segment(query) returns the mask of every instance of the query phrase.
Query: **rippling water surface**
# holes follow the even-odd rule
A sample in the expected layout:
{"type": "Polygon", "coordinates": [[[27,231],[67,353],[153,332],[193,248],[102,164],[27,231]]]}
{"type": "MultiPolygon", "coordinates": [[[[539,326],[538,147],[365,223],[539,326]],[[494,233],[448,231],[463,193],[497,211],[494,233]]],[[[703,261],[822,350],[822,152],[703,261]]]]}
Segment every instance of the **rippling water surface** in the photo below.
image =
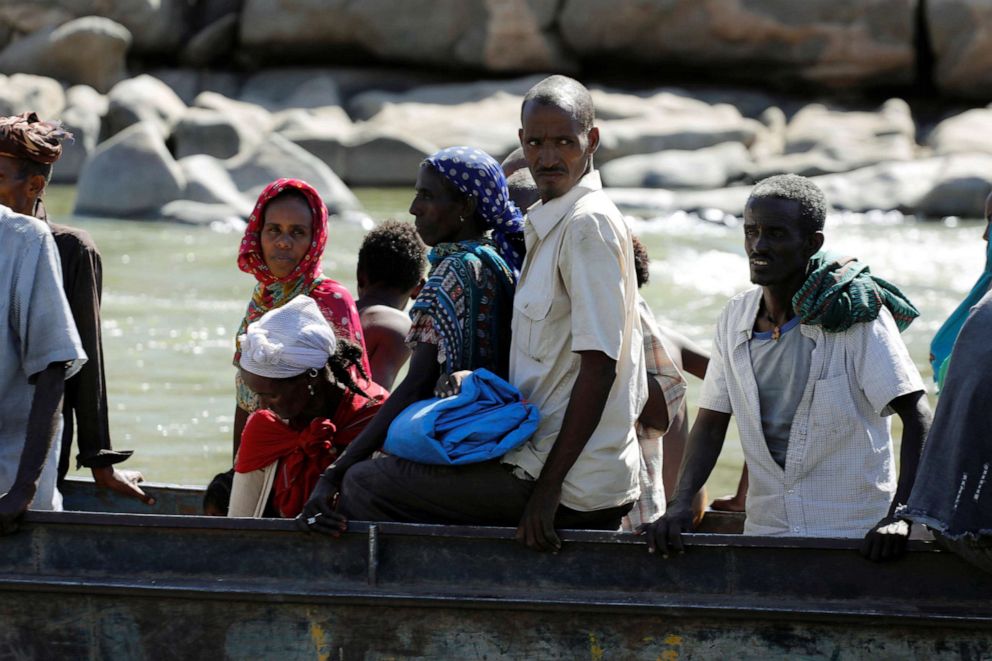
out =
{"type": "MultiPolygon", "coordinates": [[[[104,257],[103,319],[112,431],[115,447],[137,451],[125,466],[142,470],[148,480],[204,485],[214,473],[230,468],[233,401],[233,336],[252,290],[254,278],[237,270],[235,262],[240,233],[152,222],[106,221],[69,217],[73,189],[57,188],[48,195],[53,219],[84,228],[92,234],[104,257]]],[[[896,215],[833,216],[827,226],[827,247],[851,253],[871,265],[872,271],[898,284],[924,313],[904,335],[915,361],[929,384],[931,373],[927,362],[929,339],[981,273],[984,256],[981,223],[927,224],[904,220],[896,215]]],[[[652,256],[651,281],[642,291],[661,322],[678,329],[709,348],[714,322],[728,297],[749,286],[741,229],[678,215],[651,221],[635,220],[635,228],[652,256]]],[[[354,290],[354,273],[362,228],[338,224],[332,226],[324,263],[326,273],[354,290]]],[[[358,189],[357,194],[375,218],[408,218],[409,191],[358,189]]],[[[734,424],[718,468],[709,482],[711,496],[731,492],[739,474],[741,454],[734,424]]],[[[690,379],[690,412],[701,383],[690,379]]]]}

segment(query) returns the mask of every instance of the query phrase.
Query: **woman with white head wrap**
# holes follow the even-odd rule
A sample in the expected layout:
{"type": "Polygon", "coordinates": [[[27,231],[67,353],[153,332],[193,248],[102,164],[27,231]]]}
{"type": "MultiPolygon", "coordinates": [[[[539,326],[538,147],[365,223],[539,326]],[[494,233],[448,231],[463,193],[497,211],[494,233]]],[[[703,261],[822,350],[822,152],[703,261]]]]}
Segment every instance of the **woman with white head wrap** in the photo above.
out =
{"type": "Polygon", "coordinates": [[[236,461],[229,516],[262,516],[265,512],[284,517],[296,516],[322,472],[368,423],[388,396],[386,391],[367,378],[361,362],[362,350],[346,340],[337,338],[313,299],[300,295],[281,307],[268,312],[247,327],[247,331],[240,339],[241,351],[240,364],[243,383],[258,395],[262,408],[251,415],[245,427],[236,461]]]}

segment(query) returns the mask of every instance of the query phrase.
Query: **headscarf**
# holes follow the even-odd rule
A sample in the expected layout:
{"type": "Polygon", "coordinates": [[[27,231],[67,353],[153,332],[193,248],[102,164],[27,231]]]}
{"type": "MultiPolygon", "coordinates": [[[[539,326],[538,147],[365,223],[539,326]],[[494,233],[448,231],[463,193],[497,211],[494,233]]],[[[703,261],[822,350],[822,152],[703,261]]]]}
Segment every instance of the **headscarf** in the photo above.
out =
{"type": "MultiPolygon", "coordinates": [[[[327,210],[322,199],[315,189],[304,181],[293,179],[279,179],[265,188],[259,197],[255,207],[251,214],[239,249],[238,266],[242,271],[252,274],[258,281],[244,318],[235,336],[239,337],[246,333],[248,325],[272,309],[277,308],[300,294],[308,294],[324,280],[321,262],[327,239],[327,210]],[[310,248],[290,274],[283,278],[276,278],[265,263],[261,245],[261,234],[264,223],[264,213],[269,203],[286,190],[296,190],[303,194],[310,206],[312,238],[310,248]]],[[[240,350],[236,346],[235,364],[240,360],[240,350]]]]}
{"type": "Polygon", "coordinates": [[[302,294],[281,307],[270,311],[248,326],[247,333],[240,338],[241,348],[240,366],[253,374],[269,378],[287,378],[299,375],[309,369],[322,368],[336,351],[336,339],[333,331],[321,313],[315,301],[302,294]]]}
{"type": "Polygon", "coordinates": [[[972,309],[989,291],[992,286],[992,240],[986,246],[987,257],[984,270],[966,297],[952,313],[936,333],[930,345],[930,360],[933,371],[934,379],[937,383],[939,388],[943,388],[943,380],[946,375],[952,350],[959,334],[972,309]]]}
{"type": "Polygon", "coordinates": [[[523,237],[523,216],[510,199],[505,176],[499,163],[489,155],[481,150],[466,146],[457,146],[441,150],[424,160],[460,191],[475,198],[477,214],[492,232],[493,239],[503,259],[512,266],[515,272],[519,272],[525,252],[523,237]]]}
{"type": "Polygon", "coordinates": [[[809,276],[792,300],[793,307],[804,324],[822,326],[825,332],[844,332],[856,323],[874,321],[878,316],[883,305],[888,308],[899,330],[904,331],[920,313],[907,297],[894,285],[870,273],[869,267],[852,257],[845,257],[825,251],[820,251],[811,258],[808,267],[809,276]]]}
{"type": "Polygon", "coordinates": [[[61,122],[42,121],[35,112],[30,111],[21,114],[0,118],[0,155],[22,160],[27,160],[48,165],[58,160],[62,154],[62,141],[73,138],[72,134],[61,128],[61,122]]]}

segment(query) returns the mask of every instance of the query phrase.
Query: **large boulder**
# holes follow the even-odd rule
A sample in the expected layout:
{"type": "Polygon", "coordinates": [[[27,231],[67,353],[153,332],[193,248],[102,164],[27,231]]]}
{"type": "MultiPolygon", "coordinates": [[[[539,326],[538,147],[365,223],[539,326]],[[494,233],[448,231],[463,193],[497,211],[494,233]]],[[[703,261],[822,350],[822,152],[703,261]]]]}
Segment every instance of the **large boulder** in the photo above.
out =
{"type": "Polygon", "coordinates": [[[317,158],[277,133],[272,133],[254,150],[244,152],[224,163],[236,188],[252,199],[256,198],[267,185],[277,179],[285,177],[301,179],[312,185],[321,195],[331,213],[362,209],[360,202],[335,173],[317,158]]]}
{"type": "Polygon", "coordinates": [[[102,118],[107,113],[108,103],[106,98],[91,87],[77,84],[66,91],[66,106],[60,117],[66,129],[72,132],[74,140],[65,144],[62,156],[53,170],[52,180],[57,183],[75,183],[78,179],[85,161],[96,148],[100,137],[102,118]]]}
{"type": "Polygon", "coordinates": [[[187,65],[197,67],[206,67],[218,61],[233,51],[237,40],[238,18],[237,14],[232,13],[224,16],[206,26],[190,39],[180,54],[179,60],[187,65]]]}
{"type": "Polygon", "coordinates": [[[258,73],[245,80],[240,96],[242,102],[261,106],[273,112],[292,108],[301,108],[310,109],[342,105],[337,83],[333,76],[326,72],[303,69],[276,69],[258,73]]]}
{"type": "Polygon", "coordinates": [[[143,74],[137,77],[125,80],[114,86],[109,93],[109,108],[106,120],[106,136],[111,136],[136,123],[145,122],[157,129],[164,138],[168,137],[177,123],[186,112],[186,106],[170,87],[158,79],[147,74],[143,74]]]}
{"type": "Polygon", "coordinates": [[[928,136],[927,143],[937,154],[969,153],[976,152],[992,153],[992,108],[982,108],[969,110],[950,117],[940,122],[928,136]]]}
{"type": "Polygon", "coordinates": [[[601,168],[603,183],[609,186],[679,189],[703,189],[723,187],[741,176],[750,161],[748,150],[741,143],[733,142],[693,151],[672,150],[655,153],[629,156],[610,161],[601,168]]]}
{"type": "Polygon", "coordinates": [[[247,54],[261,60],[284,59],[315,60],[315,53],[348,53],[352,58],[363,55],[386,61],[507,71],[573,70],[574,64],[561,49],[554,30],[558,0],[413,0],[399,3],[388,0],[366,0],[360,3],[341,0],[246,0],[241,16],[240,41],[247,54]]]}
{"type": "Polygon", "coordinates": [[[651,115],[617,120],[606,120],[599,122],[601,142],[597,157],[599,164],[625,156],[671,150],[691,151],[710,147],[727,142],[737,142],[749,147],[764,128],[756,121],[744,118],[727,105],[728,112],[721,116],[713,113],[684,116],[651,115]]]}
{"type": "Polygon", "coordinates": [[[885,161],[906,161],[914,158],[916,149],[915,137],[916,129],[909,106],[899,98],[888,101],[876,112],[838,110],[819,104],[809,104],[796,113],[785,128],[783,153],[760,159],[749,172],[750,178],[758,180],[771,175],[789,172],[808,176],[849,171],[885,161]]]}
{"type": "Polygon", "coordinates": [[[848,172],[814,177],[813,181],[823,190],[829,202],[834,208],[853,211],[894,210],[911,213],[915,211],[924,195],[936,183],[945,164],[941,157],[911,161],[882,163],[848,172]]]}
{"type": "Polygon", "coordinates": [[[66,96],[61,84],[49,78],[27,74],[17,74],[6,76],[0,74],[0,115],[7,116],[33,110],[43,119],[56,118],[66,105],[66,96]]]}
{"type": "Polygon", "coordinates": [[[221,159],[231,158],[241,151],[243,143],[249,133],[231,116],[221,112],[194,107],[189,108],[175,127],[172,134],[175,155],[177,159],[194,154],[202,154],[221,159]]]}
{"type": "Polygon", "coordinates": [[[780,0],[727,0],[719,2],[688,0],[602,2],[598,0],[564,0],[557,20],[565,43],[583,62],[627,62],[659,68],[671,66],[689,70],[720,71],[720,75],[768,83],[786,85],[801,82],[817,86],[840,87],[911,83],[915,74],[914,21],[917,0],[803,0],[799,3],[780,0]]]}
{"type": "Polygon", "coordinates": [[[57,9],[76,17],[87,16],[102,16],[126,27],[133,36],[133,52],[142,55],[154,54],[167,55],[176,52],[187,37],[186,13],[190,4],[187,0],[31,0],[30,4],[37,10],[46,9],[57,9]]]}
{"type": "Polygon", "coordinates": [[[915,211],[924,217],[939,218],[947,216],[957,216],[967,218],[984,218],[985,200],[992,188],[992,154],[957,154],[947,157],[936,180],[919,202],[915,211]]]}
{"type": "Polygon", "coordinates": [[[222,206],[246,219],[253,208],[255,200],[238,189],[224,162],[205,155],[194,155],[183,158],[178,161],[186,180],[185,199],[192,202],[214,206],[222,206]]]}
{"type": "Polygon", "coordinates": [[[140,218],[155,217],[163,205],[183,197],[187,182],[182,171],[165,146],[164,139],[158,127],[150,122],[139,122],[101,144],[85,163],[78,182],[74,214],[118,218],[140,218]]]}
{"type": "Polygon", "coordinates": [[[992,4],[985,0],[925,0],[926,24],[935,61],[934,76],[937,87],[945,94],[986,99],[992,96],[992,32],[987,28],[992,22],[992,4]]]}
{"type": "Polygon", "coordinates": [[[12,43],[0,53],[0,71],[8,73],[19,72],[30,73],[57,78],[73,84],[87,84],[104,93],[125,76],[125,56],[131,41],[131,35],[125,27],[108,19],[96,16],[87,16],[53,28],[44,29],[12,43]]]}
{"type": "Polygon", "coordinates": [[[353,186],[411,186],[415,183],[420,163],[436,150],[433,145],[408,134],[394,134],[387,132],[378,132],[358,131],[345,146],[345,163],[342,175],[353,186]]]}

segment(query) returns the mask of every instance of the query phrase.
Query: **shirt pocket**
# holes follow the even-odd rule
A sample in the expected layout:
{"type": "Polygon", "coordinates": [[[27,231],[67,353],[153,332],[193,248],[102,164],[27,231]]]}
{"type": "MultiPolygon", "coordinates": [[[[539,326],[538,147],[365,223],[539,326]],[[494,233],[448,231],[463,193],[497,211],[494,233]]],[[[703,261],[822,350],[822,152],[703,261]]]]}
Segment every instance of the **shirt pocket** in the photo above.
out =
{"type": "Polygon", "coordinates": [[[851,385],[846,374],[816,381],[810,406],[807,446],[808,465],[812,466],[833,456],[843,458],[849,448],[856,444],[858,436],[862,435],[857,421],[859,416],[850,392],[851,385]]]}
{"type": "Polygon", "coordinates": [[[563,334],[570,335],[568,328],[556,324],[567,311],[567,305],[555,305],[555,295],[550,289],[538,296],[517,296],[514,300],[515,315],[517,320],[514,330],[514,341],[521,351],[536,362],[552,361],[556,346],[560,344],[562,339],[559,335],[563,334]]]}

